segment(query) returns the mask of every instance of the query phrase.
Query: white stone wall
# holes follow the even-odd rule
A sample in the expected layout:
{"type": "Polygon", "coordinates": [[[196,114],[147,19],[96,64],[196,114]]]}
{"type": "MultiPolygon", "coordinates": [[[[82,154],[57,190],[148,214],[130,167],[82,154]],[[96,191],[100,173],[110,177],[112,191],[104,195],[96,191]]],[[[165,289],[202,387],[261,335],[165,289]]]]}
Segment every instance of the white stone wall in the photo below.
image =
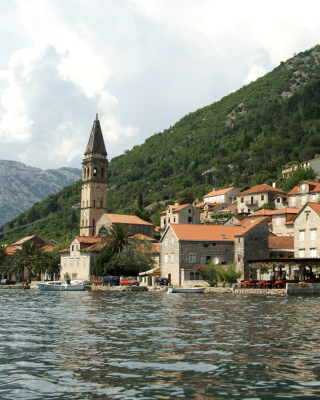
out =
{"type": "Polygon", "coordinates": [[[320,217],[308,204],[305,207],[295,219],[294,230],[294,254],[295,258],[305,258],[320,257],[320,217]]]}
{"type": "Polygon", "coordinates": [[[272,217],[272,233],[273,233],[278,236],[293,236],[294,234],[294,224],[290,224],[286,225],[287,219],[286,214],[277,214],[273,216],[272,217]]]}

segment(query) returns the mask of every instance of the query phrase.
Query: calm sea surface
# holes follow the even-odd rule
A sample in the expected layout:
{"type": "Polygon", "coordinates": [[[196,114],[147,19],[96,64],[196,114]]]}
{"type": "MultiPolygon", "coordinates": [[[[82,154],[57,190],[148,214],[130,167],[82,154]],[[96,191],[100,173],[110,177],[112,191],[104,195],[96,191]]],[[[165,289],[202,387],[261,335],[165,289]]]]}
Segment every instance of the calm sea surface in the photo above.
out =
{"type": "Polygon", "coordinates": [[[0,399],[181,399],[305,399],[320,398],[320,298],[287,298],[222,295],[214,294],[188,294],[92,292],[43,293],[35,290],[23,291],[0,290],[0,399]]]}

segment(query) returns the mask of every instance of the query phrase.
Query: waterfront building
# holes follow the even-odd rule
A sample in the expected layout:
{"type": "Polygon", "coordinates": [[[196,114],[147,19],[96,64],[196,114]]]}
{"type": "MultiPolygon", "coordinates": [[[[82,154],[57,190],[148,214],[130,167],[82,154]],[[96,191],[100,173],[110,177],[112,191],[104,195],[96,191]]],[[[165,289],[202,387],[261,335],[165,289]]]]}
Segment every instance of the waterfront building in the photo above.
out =
{"type": "Polygon", "coordinates": [[[97,115],[96,115],[84,156],[82,167],[82,179],[81,202],[80,231],[80,236],[96,236],[96,223],[105,212],[107,199],[107,172],[108,166],[107,153],[99,120],[97,115]]]}

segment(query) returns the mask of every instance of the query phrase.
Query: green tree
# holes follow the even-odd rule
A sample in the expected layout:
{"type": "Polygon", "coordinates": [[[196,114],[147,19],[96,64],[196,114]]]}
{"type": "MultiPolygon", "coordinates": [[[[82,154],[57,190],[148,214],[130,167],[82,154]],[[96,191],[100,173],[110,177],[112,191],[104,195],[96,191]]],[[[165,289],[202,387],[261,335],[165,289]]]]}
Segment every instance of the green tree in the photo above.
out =
{"type": "Polygon", "coordinates": [[[113,224],[113,225],[107,228],[107,232],[105,237],[106,241],[104,248],[111,251],[112,253],[117,254],[122,251],[127,247],[129,246],[129,239],[132,234],[130,230],[126,225],[122,224],[113,224]]]}
{"type": "Polygon", "coordinates": [[[154,258],[155,244],[149,241],[135,239],[130,242],[130,246],[127,247],[121,252],[117,255],[117,260],[118,270],[127,275],[137,275],[141,272],[146,271],[154,267],[154,258]]]}
{"type": "Polygon", "coordinates": [[[178,197],[177,200],[181,205],[186,204],[188,204],[193,203],[194,199],[194,194],[192,190],[190,189],[184,189],[178,193],[178,197]]]}
{"type": "Polygon", "coordinates": [[[282,190],[288,193],[291,190],[296,186],[302,181],[305,180],[310,181],[314,181],[316,174],[314,170],[310,167],[306,168],[302,168],[300,167],[295,170],[291,176],[283,180],[282,185],[282,190]]]}

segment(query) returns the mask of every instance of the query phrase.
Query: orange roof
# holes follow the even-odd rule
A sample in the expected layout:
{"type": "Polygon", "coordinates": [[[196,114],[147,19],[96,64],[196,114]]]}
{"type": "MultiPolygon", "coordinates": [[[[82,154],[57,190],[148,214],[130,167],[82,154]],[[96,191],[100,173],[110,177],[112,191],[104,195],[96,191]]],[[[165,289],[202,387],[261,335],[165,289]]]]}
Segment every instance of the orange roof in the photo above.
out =
{"type": "Polygon", "coordinates": [[[41,248],[41,250],[45,252],[49,252],[53,250],[55,246],[52,244],[48,244],[50,245],[46,245],[41,248]]]}
{"type": "Polygon", "coordinates": [[[129,237],[140,240],[145,240],[153,242],[157,242],[157,240],[149,237],[145,235],[141,234],[136,234],[129,237]]]}
{"type": "Polygon", "coordinates": [[[275,211],[274,210],[262,209],[258,211],[253,213],[249,214],[249,218],[251,218],[253,216],[269,216],[273,214],[274,214],[275,211]]]}
{"type": "Polygon", "coordinates": [[[294,248],[294,238],[292,235],[291,237],[287,236],[269,236],[268,240],[270,249],[288,249],[293,250],[294,248]]]}
{"type": "Polygon", "coordinates": [[[320,203],[318,203],[308,202],[307,204],[315,211],[320,215],[320,203]]]}
{"type": "Polygon", "coordinates": [[[285,192],[271,186],[267,184],[262,184],[253,187],[245,191],[239,193],[238,196],[241,196],[247,194],[264,192],[268,192],[268,191],[281,194],[285,194],[285,192]]]}
{"type": "Polygon", "coordinates": [[[204,198],[206,197],[218,195],[224,194],[233,189],[234,189],[233,187],[229,187],[229,188],[222,189],[214,191],[211,192],[205,195],[204,194],[204,198]]]}
{"type": "Polygon", "coordinates": [[[251,222],[250,218],[246,217],[244,219],[240,220],[241,221],[237,223],[236,226],[243,226],[243,227],[247,226],[251,224],[251,222]]]}
{"type": "MultiPolygon", "coordinates": [[[[309,192],[320,192],[320,183],[309,181],[302,181],[299,183],[303,182],[307,183],[309,186],[309,192]]],[[[288,194],[289,195],[298,194],[298,186],[297,184],[288,194]]]]}
{"type": "Polygon", "coordinates": [[[181,224],[172,224],[170,227],[174,232],[178,240],[195,241],[218,241],[227,242],[234,241],[234,237],[237,233],[243,229],[242,227],[232,226],[215,225],[181,224]]]}
{"type": "Polygon", "coordinates": [[[100,252],[103,248],[105,243],[103,242],[99,242],[92,244],[92,245],[85,248],[86,249],[82,249],[80,250],[86,252],[95,251],[100,252]]]}
{"type": "Polygon", "coordinates": [[[105,213],[104,216],[106,216],[112,223],[125,224],[145,225],[153,226],[154,225],[150,223],[141,219],[138,217],[133,215],[117,214],[109,214],[105,213]]]}
{"type": "Polygon", "coordinates": [[[96,243],[101,242],[102,238],[100,237],[88,236],[88,237],[76,235],[75,238],[77,238],[78,241],[83,244],[92,244],[96,243]]]}
{"type": "Polygon", "coordinates": [[[236,235],[234,236],[242,236],[252,229],[254,227],[261,223],[262,221],[267,220],[267,217],[261,217],[249,225],[248,225],[244,228],[236,235]]]}
{"type": "Polygon", "coordinates": [[[301,210],[298,208],[284,207],[282,208],[274,211],[273,214],[296,214],[301,210]]]}
{"type": "Polygon", "coordinates": [[[226,211],[230,211],[237,210],[237,207],[239,206],[235,205],[231,205],[227,207],[223,210],[226,211]]]}
{"type": "Polygon", "coordinates": [[[17,247],[14,247],[10,245],[9,244],[6,248],[6,254],[9,255],[13,255],[15,252],[19,250],[17,247]]]}

